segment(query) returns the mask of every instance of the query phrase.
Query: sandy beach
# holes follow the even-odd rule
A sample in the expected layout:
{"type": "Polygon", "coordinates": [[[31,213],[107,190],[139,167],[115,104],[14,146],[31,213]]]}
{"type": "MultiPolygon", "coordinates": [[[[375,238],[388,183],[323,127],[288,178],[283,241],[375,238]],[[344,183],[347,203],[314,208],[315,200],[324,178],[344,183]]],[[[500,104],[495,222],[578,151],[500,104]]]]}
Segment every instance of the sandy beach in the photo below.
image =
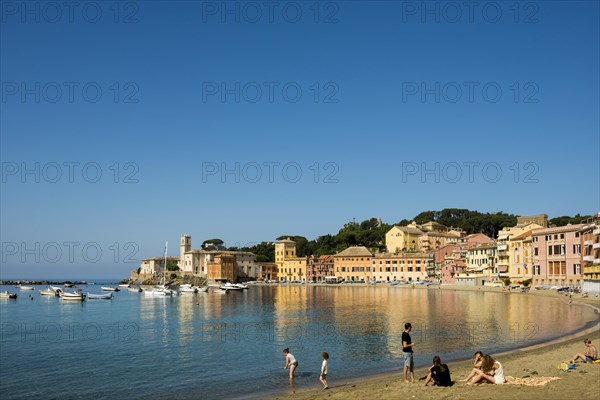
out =
{"type": "MultiPolygon", "coordinates": [[[[424,378],[427,373],[426,368],[415,368],[415,383],[407,384],[403,382],[401,362],[396,370],[383,374],[339,382],[335,378],[335,371],[331,371],[328,377],[329,391],[319,388],[289,388],[286,392],[273,397],[277,399],[290,398],[299,399],[416,399],[479,399],[525,399],[529,400],[600,399],[600,364],[593,364],[578,362],[575,371],[565,372],[557,369],[557,365],[578,353],[586,351],[582,339],[589,338],[596,347],[600,349],[600,329],[599,324],[592,328],[549,342],[500,354],[491,354],[504,365],[505,376],[517,378],[532,377],[538,379],[544,377],[559,377],[543,386],[530,386],[513,384],[497,385],[487,384],[471,386],[459,381],[466,377],[471,369],[471,359],[448,363],[455,385],[448,388],[430,386],[424,387],[424,378]]],[[[548,291],[533,291],[529,293],[506,293],[512,295],[564,297],[566,303],[569,299],[563,295],[548,291]]],[[[600,298],[582,298],[577,294],[573,299],[573,303],[585,304],[589,306],[600,307],[600,298]]],[[[420,288],[418,290],[483,290],[479,288],[443,287],[442,289],[420,288]]],[[[488,289],[493,292],[501,289],[488,289]]]]}

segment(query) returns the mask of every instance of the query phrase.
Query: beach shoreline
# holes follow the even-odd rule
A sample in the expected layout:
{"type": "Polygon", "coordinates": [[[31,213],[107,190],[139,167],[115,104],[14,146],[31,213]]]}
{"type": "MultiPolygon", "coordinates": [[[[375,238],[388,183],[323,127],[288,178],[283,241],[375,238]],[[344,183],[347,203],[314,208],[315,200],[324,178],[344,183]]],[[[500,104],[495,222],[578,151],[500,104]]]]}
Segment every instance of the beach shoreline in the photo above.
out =
{"type": "MultiPolygon", "coordinates": [[[[545,386],[527,386],[510,384],[502,385],[482,385],[473,387],[459,381],[465,377],[471,369],[471,354],[466,354],[464,359],[447,361],[456,385],[449,388],[423,387],[424,380],[418,380],[427,374],[427,367],[415,367],[415,384],[404,384],[401,363],[397,369],[377,374],[335,381],[335,371],[327,378],[331,388],[325,391],[319,386],[317,378],[314,386],[299,388],[290,387],[267,397],[273,399],[280,399],[291,396],[296,399],[344,399],[348,397],[378,399],[398,398],[421,399],[436,397],[444,399],[470,399],[474,397],[492,399],[525,399],[540,400],[563,399],[575,397],[582,399],[599,400],[600,364],[592,364],[578,363],[576,371],[564,372],[557,369],[557,365],[576,354],[584,351],[583,339],[589,338],[598,348],[600,343],[600,318],[593,326],[576,328],[571,334],[543,343],[538,343],[492,355],[503,364],[506,376],[521,378],[526,376],[537,377],[557,377],[561,379],[547,383],[545,386]]],[[[556,298],[564,297],[568,303],[568,296],[551,291],[511,292],[498,288],[484,287],[458,287],[450,284],[440,287],[406,286],[400,289],[472,291],[503,293],[507,295],[519,295],[556,298]]],[[[600,315],[600,301],[599,297],[585,298],[578,294],[572,303],[577,306],[589,306],[595,309],[596,313],[600,315]]]]}

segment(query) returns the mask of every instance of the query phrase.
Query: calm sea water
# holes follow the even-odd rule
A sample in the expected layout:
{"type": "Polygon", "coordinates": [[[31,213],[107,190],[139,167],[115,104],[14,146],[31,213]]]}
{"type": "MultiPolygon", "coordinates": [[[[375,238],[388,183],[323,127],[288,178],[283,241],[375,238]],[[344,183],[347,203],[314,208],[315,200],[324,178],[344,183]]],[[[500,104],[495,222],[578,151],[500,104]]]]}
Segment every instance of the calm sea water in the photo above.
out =
{"type": "MultiPolygon", "coordinates": [[[[412,322],[416,365],[428,365],[433,355],[439,355],[445,360],[469,357],[478,349],[492,353],[541,342],[596,323],[599,315],[589,307],[566,304],[566,300],[509,294],[384,287],[352,287],[340,285],[333,287],[289,286],[255,286],[246,291],[221,295],[206,293],[168,298],[152,298],[125,291],[115,293],[112,301],[90,300],[80,304],[7,287],[0,289],[19,292],[18,300],[0,300],[0,393],[3,400],[38,397],[53,398],[228,398],[258,396],[267,392],[290,390],[281,349],[288,347],[298,360],[296,388],[320,385],[318,378],[323,350],[330,353],[329,381],[387,371],[400,370],[402,366],[401,337],[404,321],[412,322]]],[[[100,293],[100,284],[81,287],[85,292],[100,293]]]]}

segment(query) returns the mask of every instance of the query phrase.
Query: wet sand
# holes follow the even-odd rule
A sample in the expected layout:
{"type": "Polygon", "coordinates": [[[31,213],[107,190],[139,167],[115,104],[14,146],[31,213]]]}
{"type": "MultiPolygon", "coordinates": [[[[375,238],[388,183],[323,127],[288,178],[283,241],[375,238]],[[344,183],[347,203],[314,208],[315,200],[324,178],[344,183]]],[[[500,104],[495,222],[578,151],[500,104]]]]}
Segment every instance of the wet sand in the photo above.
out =
{"type": "MultiPolygon", "coordinates": [[[[578,363],[575,371],[564,372],[557,369],[558,364],[585,350],[583,339],[588,338],[600,350],[600,323],[594,327],[554,341],[499,354],[492,354],[504,367],[505,376],[519,378],[528,377],[556,377],[561,378],[548,383],[544,386],[526,386],[509,384],[501,385],[486,384],[471,386],[459,381],[466,377],[471,369],[471,360],[448,363],[454,381],[458,383],[448,388],[429,386],[423,388],[424,380],[418,380],[425,377],[427,373],[426,368],[415,368],[415,383],[404,384],[401,367],[388,373],[339,382],[335,381],[335,371],[331,369],[328,379],[330,390],[322,390],[321,387],[292,390],[272,397],[276,399],[401,399],[450,399],[462,400],[503,399],[552,400],[581,399],[600,400],[600,364],[578,363]]],[[[529,293],[511,293],[506,295],[515,295],[561,297],[568,303],[568,297],[550,291],[533,291],[529,293]]],[[[596,307],[600,307],[600,298],[585,298],[575,295],[572,302],[596,307]]],[[[443,287],[442,289],[426,288],[417,288],[421,290],[488,290],[479,288],[443,287]]],[[[500,289],[488,289],[492,291],[503,291],[500,289]]]]}

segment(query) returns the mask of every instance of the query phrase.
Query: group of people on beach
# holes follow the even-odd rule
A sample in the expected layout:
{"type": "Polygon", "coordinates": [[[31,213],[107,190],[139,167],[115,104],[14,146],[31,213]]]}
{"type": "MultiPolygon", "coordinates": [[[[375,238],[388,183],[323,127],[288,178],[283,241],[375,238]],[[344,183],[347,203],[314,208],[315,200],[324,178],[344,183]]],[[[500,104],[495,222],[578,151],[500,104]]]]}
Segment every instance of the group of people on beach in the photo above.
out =
{"type": "MultiPolygon", "coordinates": [[[[465,382],[469,385],[474,385],[483,383],[502,384],[506,383],[503,367],[501,363],[488,354],[484,355],[482,351],[477,351],[474,355],[472,371],[460,382],[465,382]]],[[[413,348],[415,345],[410,335],[413,326],[408,322],[404,324],[404,331],[402,334],[402,350],[404,366],[403,373],[405,383],[414,383],[414,371],[413,348]]],[[[433,381],[434,386],[452,386],[453,384],[448,366],[442,362],[440,357],[437,355],[433,357],[433,363],[428,369],[428,375],[426,376],[424,386],[426,386],[433,381]]],[[[598,358],[598,351],[588,338],[584,340],[587,349],[585,353],[579,353],[573,356],[567,363],[571,363],[579,359],[585,362],[595,362],[598,358]]],[[[294,356],[290,353],[288,348],[282,350],[286,360],[284,368],[290,370],[290,383],[294,378],[294,372],[298,366],[298,362],[294,356]]],[[[329,354],[326,352],[322,352],[322,365],[320,375],[320,381],[324,385],[323,389],[329,389],[326,379],[328,372],[328,364],[329,354]]]]}

